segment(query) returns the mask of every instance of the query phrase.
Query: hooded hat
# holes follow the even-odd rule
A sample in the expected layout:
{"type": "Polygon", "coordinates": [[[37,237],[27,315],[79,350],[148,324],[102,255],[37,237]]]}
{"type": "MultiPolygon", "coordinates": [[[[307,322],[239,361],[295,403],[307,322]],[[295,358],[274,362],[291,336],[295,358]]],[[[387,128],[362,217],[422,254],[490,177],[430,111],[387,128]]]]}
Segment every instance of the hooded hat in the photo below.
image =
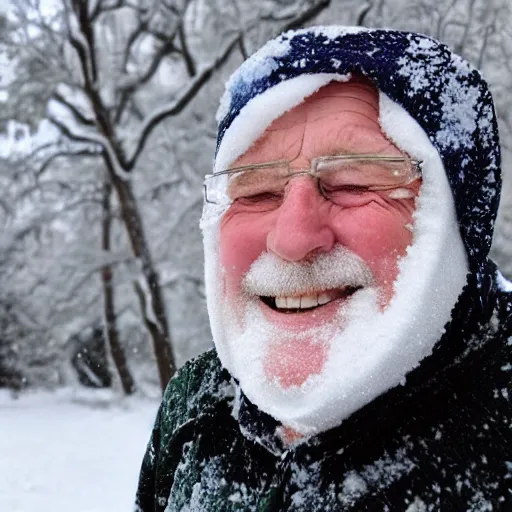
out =
{"type": "MultiPolygon", "coordinates": [[[[490,92],[480,73],[444,45],[426,36],[398,31],[339,27],[312,27],[285,33],[268,43],[241,65],[228,82],[217,116],[219,126],[214,173],[224,170],[249,149],[271,123],[329,82],[350,80],[352,74],[362,75],[371,81],[379,91],[379,122],[382,130],[397,147],[423,162],[423,183],[415,214],[413,242],[400,262],[394,297],[377,326],[372,325],[359,332],[360,353],[355,342],[352,353],[332,357],[331,364],[347,374],[356,366],[361,372],[339,385],[339,395],[322,400],[318,397],[318,410],[302,412],[300,390],[286,402],[273,398],[272,390],[261,391],[262,384],[253,376],[247,379],[243,370],[256,363],[257,349],[250,344],[234,354],[226,340],[220,287],[219,224],[225,209],[205,202],[201,225],[204,237],[207,301],[214,340],[221,362],[240,383],[241,388],[251,401],[268,414],[306,434],[329,429],[390,388],[402,384],[409,373],[420,365],[428,368],[433,351],[450,360],[465,349],[462,335],[460,345],[442,346],[446,331],[489,319],[489,290],[498,275],[488,257],[499,200],[500,180],[500,156],[496,117],[490,92]]],[[[217,194],[225,194],[226,181],[219,180],[217,194]]]]}

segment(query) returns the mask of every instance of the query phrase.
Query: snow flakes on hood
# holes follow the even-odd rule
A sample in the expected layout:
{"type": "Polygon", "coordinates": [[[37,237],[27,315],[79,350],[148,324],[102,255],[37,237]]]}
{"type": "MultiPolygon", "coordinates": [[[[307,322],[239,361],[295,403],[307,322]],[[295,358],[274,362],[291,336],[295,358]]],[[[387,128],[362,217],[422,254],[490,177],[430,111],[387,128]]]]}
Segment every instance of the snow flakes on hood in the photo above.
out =
{"type": "Polygon", "coordinates": [[[468,148],[472,147],[474,143],[473,134],[476,128],[476,109],[480,101],[480,92],[478,88],[473,86],[464,88],[459,86],[459,82],[452,75],[448,81],[448,86],[440,96],[444,118],[444,124],[440,130],[436,133],[436,140],[441,147],[446,148],[451,147],[456,150],[461,146],[468,148]]]}
{"type": "Polygon", "coordinates": [[[439,49],[433,41],[428,39],[422,39],[418,41],[413,39],[410,43],[410,45],[405,51],[407,55],[400,58],[397,61],[399,65],[398,74],[409,79],[411,89],[407,95],[411,97],[415,94],[428,90],[430,82],[428,77],[430,73],[429,65],[425,64],[423,57],[427,56],[434,61],[430,66],[441,63],[443,60],[439,54],[439,49]]]}
{"type": "Polygon", "coordinates": [[[420,498],[416,496],[414,500],[408,507],[405,512],[427,512],[427,507],[425,503],[420,498]]]}
{"type": "MultiPolygon", "coordinates": [[[[324,44],[329,45],[332,41],[344,34],[355,34],[369,30],[362,27],[348,27],[329,26],[325,27],[315,27],[294,31],[289,31],[270,41],[257,51],[234,72],[226,84],[226,89],[220,101],[220,105],[216,115],[216,120],[220,123],[228,114],[233,105],[232,91],[246,87],[251,88],[254,83],[270,76],[274,71],[278,71],[281,66],[281,57],[285,57],[291,52],[290,39],[299,39],[306,44],[311,40],[311,36],[321,36],[326,37],[324,44]]],[[[300,58],[291,62],[291,66],[297,68],[305,68],[307,64],[307,58],[300,58]]],[[[333,65],[342,63],[333,58],[333,65]]]]}
{"type": "Polygon", "coordinates": [[[339,497],[340,501],[343,505],[354,505],[360,497],[368,491],[368,487],[366,481],[355,471],[350,471],[345,478],[342,484],[342,492],[339,497]]]}
{"type": "Polygon", "coordinates": [[[249,87],[255,82],[266,77],[280,67],[276,58],[286,55],[290,50],[288,41],[285,37],[281,36],[266,44],[251,56],[251,59],[245,61],[230,78],[226,84],[226,89],[220,101],[220,104],[216,115],[216,119],[219,123],[228,114],[232,101],[231,90],[242,87],[249,87]]]}

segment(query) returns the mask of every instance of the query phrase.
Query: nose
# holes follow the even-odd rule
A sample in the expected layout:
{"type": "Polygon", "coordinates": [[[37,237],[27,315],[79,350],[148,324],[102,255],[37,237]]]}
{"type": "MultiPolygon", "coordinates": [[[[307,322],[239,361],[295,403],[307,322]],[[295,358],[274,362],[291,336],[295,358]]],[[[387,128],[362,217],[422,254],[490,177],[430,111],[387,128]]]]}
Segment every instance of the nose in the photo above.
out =
{"type": "Polygon", "coordinates": [[[283,202],[276,211],[276,220],[267,236],[267,249],[284,260],[291,261],[300,261],[313,252],[329,252],[335,244],[335,236],[329,225],[327,215],[327,206],[325,200],[318,191],[314,180],[310,177],[303,176],[295,178],[288,184],[286,193],[283,202]]]}

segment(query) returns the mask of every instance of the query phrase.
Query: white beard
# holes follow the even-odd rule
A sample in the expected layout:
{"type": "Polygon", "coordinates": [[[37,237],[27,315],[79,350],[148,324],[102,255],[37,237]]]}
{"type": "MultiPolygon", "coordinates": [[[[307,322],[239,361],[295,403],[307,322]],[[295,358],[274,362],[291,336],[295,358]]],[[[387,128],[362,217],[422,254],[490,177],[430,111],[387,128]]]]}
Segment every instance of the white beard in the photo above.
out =
{"type": "MultiPolygon", "coordinates": [[[[389,389],[405,382],[406,375],[431,353],[450,319],[452,309],[466,282],[467,259],[458,228],[452,195],[440,157],[424,132],[405,110],[380,93],[380,122],[382,130],[398,147],[423,163],[423,180],[414,215],[414,240],[399,264],[399,273],[394,285],[394,295],[384,312],[378,309],[378,292],[372,287],[356,293],[332,323],[307,334],[328,346],[327,357],[320,373],[311,376],[299,387],[284,387],[265,373],[265,357],[269,346],[277,336],[288,335],[276,331],[262,313],[259,303],[249,301],[241,306],[245,314],[241,323],[229,307],[223,289],[219,252],[220,222],[224,210],[205,203],[201,225],[203,232],[205,252],[205,278],[208,308],[213,337],[221,363],[239,382],[242,390],[257,407],[302,434],[310,435],[330,429],[389,389]]],[[[237,118],[238,124],[249,123],[265,111],[266,96],[272,101],[272,90],[268,90],[244,107],[237,118]]],[[[223,155],[223,145],[246,149],[252,141],[236,142],[240,132],[236,127],[226,130],[219,153],[223,155]]],[[[287,95],[289,109],[294,91],[294,79],[278,85],[287,95]]],[[[271,111],[273,120],[284,113],[275,108],[271,111]]],[[[314,89],[311,84],[311,93],[325,82],[323,75],[314,89]]],[[[295,105],[303,101],[304,91],[300,92],[295,105]]],[[[240,155],[235,152],[229,157],[235,159],[240,155]]],[[[221,163],[227,168],[229,161],[221,163]]]]}
{"type": "MultiPolygon", "coordinates": [[[[264,411],[278,419],[285,425],[305,435],[312,434],[327,427],[337,425],[343,407],[348,407],[359,394],[365,385],[365,363],[371,362],[368,357],[378,362],[385,347],[375,347],[369,331],[383,320],[379,307],[379,290],[374,287],[366,287],[356,292],[339,308],[330,322],[298,332],[276,325],[265,316],[260,299],[253,295],[241,302],[244,313],[240,322],[239,304],[233,308],[227,299],[222,306],[226,341],[229,347],[231,366],[246,396],[264,411]],[[277,344],[291,345],[285,349],[291,356],[298,351],[321,349],[326,349],[327,354],[326,361],[320,373],[311,374],[299,385],[283,385],[279,377],[270,373],[267,368],[272,356],[272,347],[277,344]],[[372,318],[372,327],[368,323],[368,318],[372,318]]],[[[300,354],[299,364],[308,364],[308,354],[300,354]]],[[[270,278],[264,286],[277,288],[270,278]]],[[[308,367],[299,369],[301,375],[309,374],[308,367]]],[[[257,259],[256,265],[262,261],[257,259]]]]}

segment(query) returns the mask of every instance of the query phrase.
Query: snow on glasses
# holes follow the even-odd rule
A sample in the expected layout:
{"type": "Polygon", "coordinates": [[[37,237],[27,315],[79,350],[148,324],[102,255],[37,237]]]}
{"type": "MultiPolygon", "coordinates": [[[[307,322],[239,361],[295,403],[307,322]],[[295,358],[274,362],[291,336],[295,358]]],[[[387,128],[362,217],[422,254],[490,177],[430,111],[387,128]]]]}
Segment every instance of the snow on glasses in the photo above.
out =
{"type": "Polygon", "coordinates": [[[391,194],[394,190],[404,187],[421,178],[422,162],[404,156],[358,155],[324,156],[313,158],[310,169],[292,169],[289,160],[275,161],[231,168],[206,177],[204,187],[206,202],[218,205],[229,205],[235,202],[240,202],[248,207],[268,209],[278,207],[284,197],[285,189],[289,181],[298,176],[309,175],[317,181],[317,188],[322,196],[333,203],[343,206],[350,202],[357,203],[358,199],[363,199],[367,192],[391,192],[387,195],[391,198],[414,197],[414,194],[391,194]],[[222,177],[227,175],[227,193],[219,194],[219,188],[222,177]]]}

